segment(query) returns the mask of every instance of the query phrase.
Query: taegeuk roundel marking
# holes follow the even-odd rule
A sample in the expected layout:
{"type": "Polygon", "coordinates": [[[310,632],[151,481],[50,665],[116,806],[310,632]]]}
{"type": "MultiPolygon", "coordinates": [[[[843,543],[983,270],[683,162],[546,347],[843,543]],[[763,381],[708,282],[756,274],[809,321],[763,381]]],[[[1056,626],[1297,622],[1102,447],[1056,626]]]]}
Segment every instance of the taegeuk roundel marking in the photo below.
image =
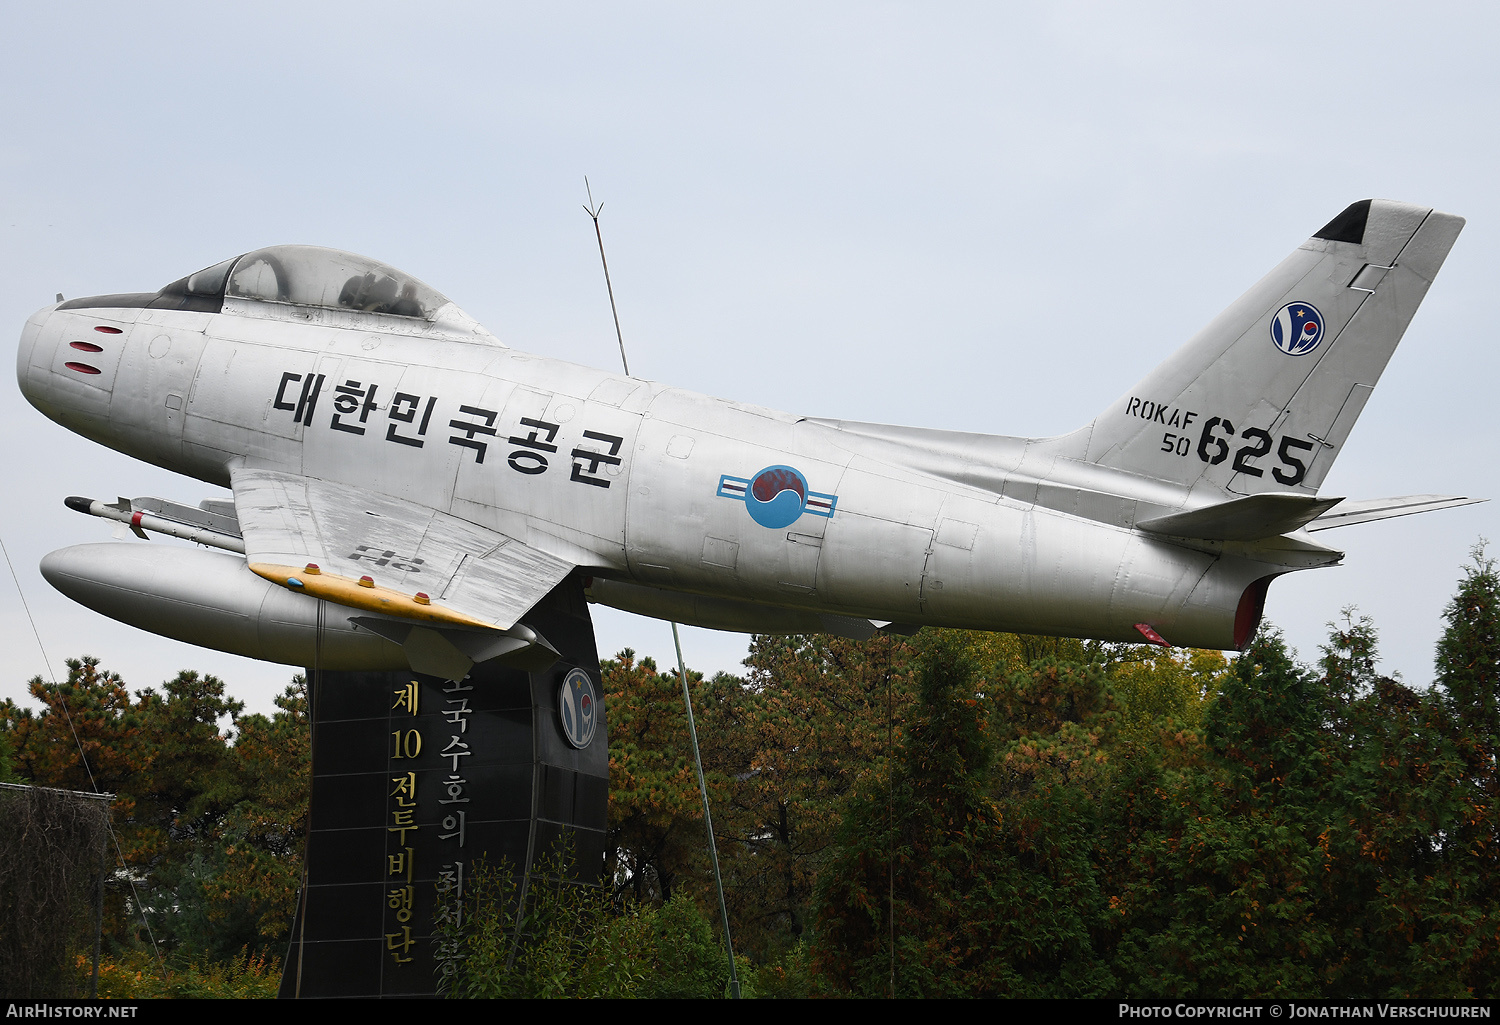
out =
{"type": "Polygon", "coordinates": [[[762,526],[773,529],[783,528],[795,523],[804,513],[832,517],[837,501],[837,496],[811,491],[804,475],[791,466],[774,465],[762,469],[749,479],[726,475],[721,476],[716,495],[743,501],[752,519],[762,526]]]}
{"type": "Polygon", "coordinates": [[[582,668],[574,668],[565,677],[559,687],[557,702],[560,725],[568,742],[577,749],[584,749],[592,742],[596,730],[597,718],[597,697],[591,677],[582,668]]]}
{"type": "Polygon", "coordinates": [[[1285,353],[1295,356],[1305,355],[1317,348],[1324,335],[1324,321],[1321,313],[1312,304],[1304,302],[1292,302],[1281,308],[1270,323],[1270,336],[1276,347],[1285,353]]]}

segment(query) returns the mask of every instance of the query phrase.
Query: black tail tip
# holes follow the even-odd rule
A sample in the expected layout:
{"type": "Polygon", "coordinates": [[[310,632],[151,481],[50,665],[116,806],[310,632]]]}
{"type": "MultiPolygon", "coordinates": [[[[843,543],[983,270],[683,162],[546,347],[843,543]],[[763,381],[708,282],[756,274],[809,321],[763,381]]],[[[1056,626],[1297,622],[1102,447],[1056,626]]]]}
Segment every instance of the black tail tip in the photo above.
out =
{"type": "Polygon", "coordinates": [[[1313,237],[1327,240],[1362,244],[1372,200],[1366,199],[1350,205],[1316,233],[1313,237]]]}

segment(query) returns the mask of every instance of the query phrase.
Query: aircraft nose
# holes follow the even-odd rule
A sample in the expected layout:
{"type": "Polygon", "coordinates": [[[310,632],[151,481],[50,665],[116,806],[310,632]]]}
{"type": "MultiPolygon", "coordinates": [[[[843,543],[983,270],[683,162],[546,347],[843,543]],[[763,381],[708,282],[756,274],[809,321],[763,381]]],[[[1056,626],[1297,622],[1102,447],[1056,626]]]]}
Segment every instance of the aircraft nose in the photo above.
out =
{"type": "Polygon", "coordinates": [[[47,321],[59,304],[53,304],[39,310],[29,318],[22,330],[17,355],[16,371],[19,388],[28,401],[39,408],[39,390],[41,383],[38,378],[47,373],[50,362],[50,353],[39,353],[39,343],[47,321]]]}
{"type": "Polygon", "coordinates": [[[41,309],[27,321],[18,350],[17,367],[18,386],[29,402],[47,417],[90,438],[108,426],[109,409],[117,371],[126,349],[136,310],[124,311],[132,316],[121,317],[117,311],[91,308],[76,310],[71,302],[41,309]]]}

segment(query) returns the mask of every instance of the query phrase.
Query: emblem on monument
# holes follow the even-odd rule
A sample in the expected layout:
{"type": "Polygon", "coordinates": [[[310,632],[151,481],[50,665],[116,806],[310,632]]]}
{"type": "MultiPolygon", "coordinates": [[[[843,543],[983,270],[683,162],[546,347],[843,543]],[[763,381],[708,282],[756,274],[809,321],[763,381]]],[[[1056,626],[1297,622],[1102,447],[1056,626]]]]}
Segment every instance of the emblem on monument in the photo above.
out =
{"type": "Polygon", "coordinates": [[[560,724],[565,737],[574,748],[585,749],[593,740],[597,723],[596,708],[597,697],[591,677],[582,668],[574,668],[564,678],[559,688],[557,704],[560,724]]]}

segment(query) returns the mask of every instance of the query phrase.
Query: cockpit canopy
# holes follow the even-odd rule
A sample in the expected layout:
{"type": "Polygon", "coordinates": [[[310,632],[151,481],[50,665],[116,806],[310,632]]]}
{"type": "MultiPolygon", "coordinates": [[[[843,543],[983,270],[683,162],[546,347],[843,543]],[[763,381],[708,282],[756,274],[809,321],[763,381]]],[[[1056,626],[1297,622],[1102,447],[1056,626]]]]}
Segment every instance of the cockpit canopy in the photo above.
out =
{"type": "Polygon", "coordinates": [[[218,297],[328,309],[382,314],[431,320],[450,301],[436,290],[392,267],[363,256],[325,248],[301,245],[281,245],[258,250],[202,270],[164,289],[163,293],[178,291],[191,296],[218,297]]]}
{"type": "Polygon", "coordinates": [[[380,329],[400,333],[440,333],[496,343],[496,339],[446,297],[415,278],[381,262],[352,253],[306,245],[282,245],[261,249],[218,263],[169,284],[156,293],[98,296],[64,302],[59,308],[138,307],[234,314],[251,317],[295,320],[347,327],[361,326],[369,316],[380,322],[380,329]]]}

